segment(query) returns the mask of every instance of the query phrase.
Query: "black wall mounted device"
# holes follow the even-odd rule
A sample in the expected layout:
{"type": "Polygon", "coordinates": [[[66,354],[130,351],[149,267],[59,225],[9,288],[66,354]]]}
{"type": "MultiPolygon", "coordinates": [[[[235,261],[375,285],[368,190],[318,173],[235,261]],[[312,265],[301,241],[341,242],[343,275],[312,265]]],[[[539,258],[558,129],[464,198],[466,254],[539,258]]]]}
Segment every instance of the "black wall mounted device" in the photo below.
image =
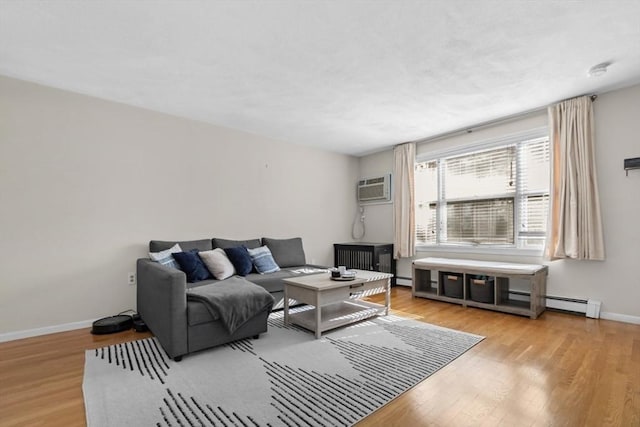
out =
{"type": "Polygon", "coordinates": [[[626,172],[627,177],[628,175],[628,171],[634,169],[640,169],[640,157],[635,157],[637,158],[632,158],[624,159],[624,169],[626,172]]]}

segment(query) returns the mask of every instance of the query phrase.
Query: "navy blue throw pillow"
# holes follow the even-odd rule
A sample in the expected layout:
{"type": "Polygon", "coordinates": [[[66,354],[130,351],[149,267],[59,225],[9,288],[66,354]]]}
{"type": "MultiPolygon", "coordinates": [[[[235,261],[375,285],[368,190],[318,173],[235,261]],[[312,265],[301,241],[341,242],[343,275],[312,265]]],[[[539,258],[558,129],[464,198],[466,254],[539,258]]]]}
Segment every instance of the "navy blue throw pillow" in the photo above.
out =
{"type": "Polygon", "coordinates": [[[253,268],[253,264],[250,256],[246,247],[244,246],[238,246],[240,247],[226,248],[224,250],[235,269],[237,274],[241,276],[245,276],[251,272],[253,268]]]}
{"type": "Polygon", "coordinates": [[[179,265],[181,270],[186,274],[188,282],[192,283],[211,278],[210,272],[200,258],[197,249],[195,249],[185,252],[180,252],[172,254],[179,265]]]}

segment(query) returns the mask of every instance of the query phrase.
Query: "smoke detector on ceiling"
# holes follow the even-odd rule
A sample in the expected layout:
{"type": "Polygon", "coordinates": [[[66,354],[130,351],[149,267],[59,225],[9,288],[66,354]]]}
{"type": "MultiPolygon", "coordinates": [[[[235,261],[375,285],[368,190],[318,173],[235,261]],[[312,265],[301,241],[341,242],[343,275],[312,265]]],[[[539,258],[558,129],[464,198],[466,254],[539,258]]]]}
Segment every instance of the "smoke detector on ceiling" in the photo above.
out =
{"type": "Polygon", "coordinates": [[[590,68],[587,74],[590,77],[599,77],[603,75],[607,72],[607,69],[610,64],[609,62],[605,62],[603,63],[597,64],[590,68]]]}

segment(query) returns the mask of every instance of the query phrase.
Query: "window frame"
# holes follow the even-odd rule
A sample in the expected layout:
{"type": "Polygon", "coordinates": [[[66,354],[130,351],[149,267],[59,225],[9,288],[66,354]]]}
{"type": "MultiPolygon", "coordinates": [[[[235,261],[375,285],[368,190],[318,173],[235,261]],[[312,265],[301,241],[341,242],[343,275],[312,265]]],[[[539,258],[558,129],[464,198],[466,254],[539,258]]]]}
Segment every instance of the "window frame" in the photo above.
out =
{"type": "MultiPolygon", "coordinates": [[[[416,157],[416,164],[431,161],[438,161],[438,194],[436,214],[436,224],[439,226],[435,244],[423,244],[416,242],[415,247],[417,252],[471,253],[484,254],[509,254],[523,256],[533,256],[538,257],[542,255],[545,245],[535,248],[527,248],[519,246],[519,227],[515,226],[519,223],[520,219],[523,196],[549,195],[550,189],[550,182],[547,191],[526,191],[521,187],[519,177],[516,178],[516,190],[513,195],[514,203],[514,244],[481,244],[441,243],[440,239],[442,231],[441,226],[442,217],[445,208],[442,203],[442,187],[444,183],[442,179],[443,169],[440,165],[440,161],[449,158],[482,151],[486,151],[541,138],[549,138],[548,127],[544,126],[495,138],[449,148],[420,153],[416,157]]],[[[516,148],[516,164],[520,166],[522,150],[516,148]]],[[[518,167],[518,174],[522,173],[518,167]]],[[[418,209],[417,203],[414,209],[418,209]]]]}

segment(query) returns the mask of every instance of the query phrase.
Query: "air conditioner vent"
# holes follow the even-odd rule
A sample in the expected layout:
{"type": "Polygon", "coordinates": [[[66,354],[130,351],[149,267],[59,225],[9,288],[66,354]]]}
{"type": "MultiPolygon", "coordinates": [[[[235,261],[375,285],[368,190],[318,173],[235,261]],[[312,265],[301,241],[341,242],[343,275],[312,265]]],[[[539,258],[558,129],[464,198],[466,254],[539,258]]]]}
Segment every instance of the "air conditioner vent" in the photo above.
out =
{"type": "Polygon", "coordinates": [[[359,202],[388,201],[391,199],[390,192],[391,174],[387,174],[382,176],[363,179],[359,180],[357,190],[357,197],[359,202]]]}

